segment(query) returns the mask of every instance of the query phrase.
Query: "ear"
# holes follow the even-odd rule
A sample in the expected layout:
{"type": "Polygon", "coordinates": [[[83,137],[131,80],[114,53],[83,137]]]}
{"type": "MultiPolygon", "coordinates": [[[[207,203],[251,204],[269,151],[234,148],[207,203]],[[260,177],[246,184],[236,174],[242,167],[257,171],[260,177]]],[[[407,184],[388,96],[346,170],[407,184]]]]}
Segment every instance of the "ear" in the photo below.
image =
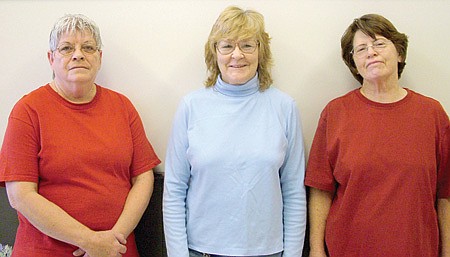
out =
{"type": "Polygon", "coordinates": [[[53,52],[49,50],[47,53],[47,55],[50,66],[52,66],[52,65],[54,61],[54,59],[53,52]]]}
{"type": "Polygon", "coordinates": [[[398,54],[397,59],[399,63],[400,63],[404,61],[403,57],[397,52],[397,56],[398,54]]]}
{"type": "Polygon", "coordinates": [[[103,53],[101,49],[99,52],[100,57],[99,60],[99,65],[100,63],[99,67],[100,69],[102,62],[102,55],[103,53]]]}

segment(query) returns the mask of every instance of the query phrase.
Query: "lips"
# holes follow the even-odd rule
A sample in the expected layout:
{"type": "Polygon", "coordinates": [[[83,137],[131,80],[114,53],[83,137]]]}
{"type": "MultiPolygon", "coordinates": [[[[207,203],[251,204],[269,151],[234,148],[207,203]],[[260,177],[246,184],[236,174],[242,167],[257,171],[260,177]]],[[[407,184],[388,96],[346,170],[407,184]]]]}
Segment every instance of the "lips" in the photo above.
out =
{"type": "Polygon", "coordinates": [[[87,67],[81,66],[74,66],[76,67],[72,67],[68,70],[81,69],[89,69],[87,67]]]}
{"type": "Polygon", "coordinates": [[[371,61],[373,62],[369,62],[366,66],[366,68],[370,66],[375,64],[382,63],[381,61],[371,61]]]}
{"type": "Polygon", "coordinates": [[[233,65],[229,65],[230,68],[241,68],[247,66],[246,64],[237,64],[233,65]]]}

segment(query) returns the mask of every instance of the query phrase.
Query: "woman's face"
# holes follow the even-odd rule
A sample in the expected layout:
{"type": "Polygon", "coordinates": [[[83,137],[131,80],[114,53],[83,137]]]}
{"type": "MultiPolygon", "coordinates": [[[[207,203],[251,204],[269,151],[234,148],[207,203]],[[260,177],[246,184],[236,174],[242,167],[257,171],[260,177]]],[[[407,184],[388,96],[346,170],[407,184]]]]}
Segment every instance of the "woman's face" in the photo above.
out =
{"type": "Polygon", "coordinates": [[[259,47],[257,41],[253,39],[234,41],[225,39],[218,41],[216,49],[218,66],[220,71],[222,80],[228,84],[237,85],[243,85],[255,76],[258,67],[259,47]]]}
{"type": "Polygon", "coordinates": [[[386,80],[395,77],[398,79],[398,63],[401,59],[393,43],[384,37],[379,35],[375,35],[376,39],[371,37],[358,30],[355,34],[353,41],[353,59],[359,74],[363,77],[364,81],[373,81],[386,80]]]}
{"type": "Polygon", "coordinates": [[[75,33],[66,33],[61,35],[57,46],[57,50],[48,52],[48,59],[55,75],[55,80],[62,84],[69,83],[93,83],[100,68],[102,54],[101,50],[97,50],[97,45],[95,40],[90,33],[86,32],[86,33],[77,32],[75,33]],[[74,49],[75,50],[71,53],[70,49],[74,49]]]}

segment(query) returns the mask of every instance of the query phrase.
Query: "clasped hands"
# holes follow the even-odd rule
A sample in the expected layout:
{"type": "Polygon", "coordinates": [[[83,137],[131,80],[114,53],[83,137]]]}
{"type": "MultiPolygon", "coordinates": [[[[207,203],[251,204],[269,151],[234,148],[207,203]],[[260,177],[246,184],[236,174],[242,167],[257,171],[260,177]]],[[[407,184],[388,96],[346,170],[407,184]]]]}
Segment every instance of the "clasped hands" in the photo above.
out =
{"type": "Polygon", "coordinates": [[[74,256],[91,257],[121,257],[127,251],[126,244],[126,239],[124,235],[120,233],[111,230],[105,231],[99,231],[97,232],[93,231],[93,234],[89,235],[87,239],[85,244],[75,251],[73,253],[74,256]]]}

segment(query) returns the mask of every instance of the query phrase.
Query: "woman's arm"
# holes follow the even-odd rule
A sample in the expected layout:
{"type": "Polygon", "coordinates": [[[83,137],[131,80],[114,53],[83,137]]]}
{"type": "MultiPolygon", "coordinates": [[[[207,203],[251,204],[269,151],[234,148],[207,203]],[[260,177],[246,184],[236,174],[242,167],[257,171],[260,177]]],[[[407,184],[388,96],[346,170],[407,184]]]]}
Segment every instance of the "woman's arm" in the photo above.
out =
{"type": "Polygon", "coordinates": [[[440,232],[441,250],[441,257],[450,257],[450,198],[444,198],[442,199],[438,199],[437,204],[438,216],[440,232]]]}
{"type": "MultiPolygon", "coordinates": [[[[150,170],[132,178],[132,186],[128,194],[125,204],[124,208],[119,218],[116,223],[112,229],[113,232],[123,235],[125,239],[131,234],[139,222],[149,203],[151,196],[153,192],[154,180],[153,170],[150,170]]],[[[73,256],[83,256],[86,252],[81,248],[73,252],[73,256]]],[[[91,257],[90,255],[87,256],[91,257]]]]}
{"type": "Polygon", "coordinates": [[[325,191],[318,189],[314,188],[310,188],[310,191],[308,207],[310,227],[310,257],[323,257],[327,256],[325,248],[325,228],[327,219],[331,205],[333,196],[331,192],[325,191]]]}
{"type": "Polygon", "coordinates": [[[153,170],[150,170],[132,178],[132,185],[131,189],[128,194],[125,204],[124,209],[121,214],[118,220],[114,226],[112,230],[118,232],[122,234],[127,238],[133,231],[139,222],[149,203],[151,196],[153,192],[154,183],[154,179],[153,170]]]}
{"type": "Polygon", "coordinates": [[[51,237],[64,242],[78,246],[85,251],[91,257],[121,256],[121,253],[126,253],[125,239],[123,235],[117,232],[111,231],[104,231],[96,232],[83,225],[72,217],[62,209],[39,194],[37,184],[32,182],[12,181],[14,182],[6,182],[6,187],[8,196],[11,206],[23,215],[32,224],[43,233],[51,237]]]}
{"type": "Polygon", "coordinates": [[[188,128],[187,121],[189,112],[183,100],[179,106],[173,121],[172,130],[167,147],[165,166],[164,186],[163,197],[163,215],[164,233],[168,257],[189,257],[186,221],[187,223],[186,210],[186,198],[189,187],[190,173],[190,166],[187,155],[187,151],[189,143],[187,134],[188,128]]]}
{"type": "Polygon", "coordinates": [[[290,108],[287,112],[288,115],[286,132],[287,136],[288,146],[286,150],[285,160],[279,172],[280,176],[281,190],[283,202],[283,239],[284,247],[283,256],[288,257],[296,257],[302,255],[306,232],[307,207],[306,190],[304,185],[305,167],[304,146],[300,118],[296,105],[292,102],[290,108]]]}

